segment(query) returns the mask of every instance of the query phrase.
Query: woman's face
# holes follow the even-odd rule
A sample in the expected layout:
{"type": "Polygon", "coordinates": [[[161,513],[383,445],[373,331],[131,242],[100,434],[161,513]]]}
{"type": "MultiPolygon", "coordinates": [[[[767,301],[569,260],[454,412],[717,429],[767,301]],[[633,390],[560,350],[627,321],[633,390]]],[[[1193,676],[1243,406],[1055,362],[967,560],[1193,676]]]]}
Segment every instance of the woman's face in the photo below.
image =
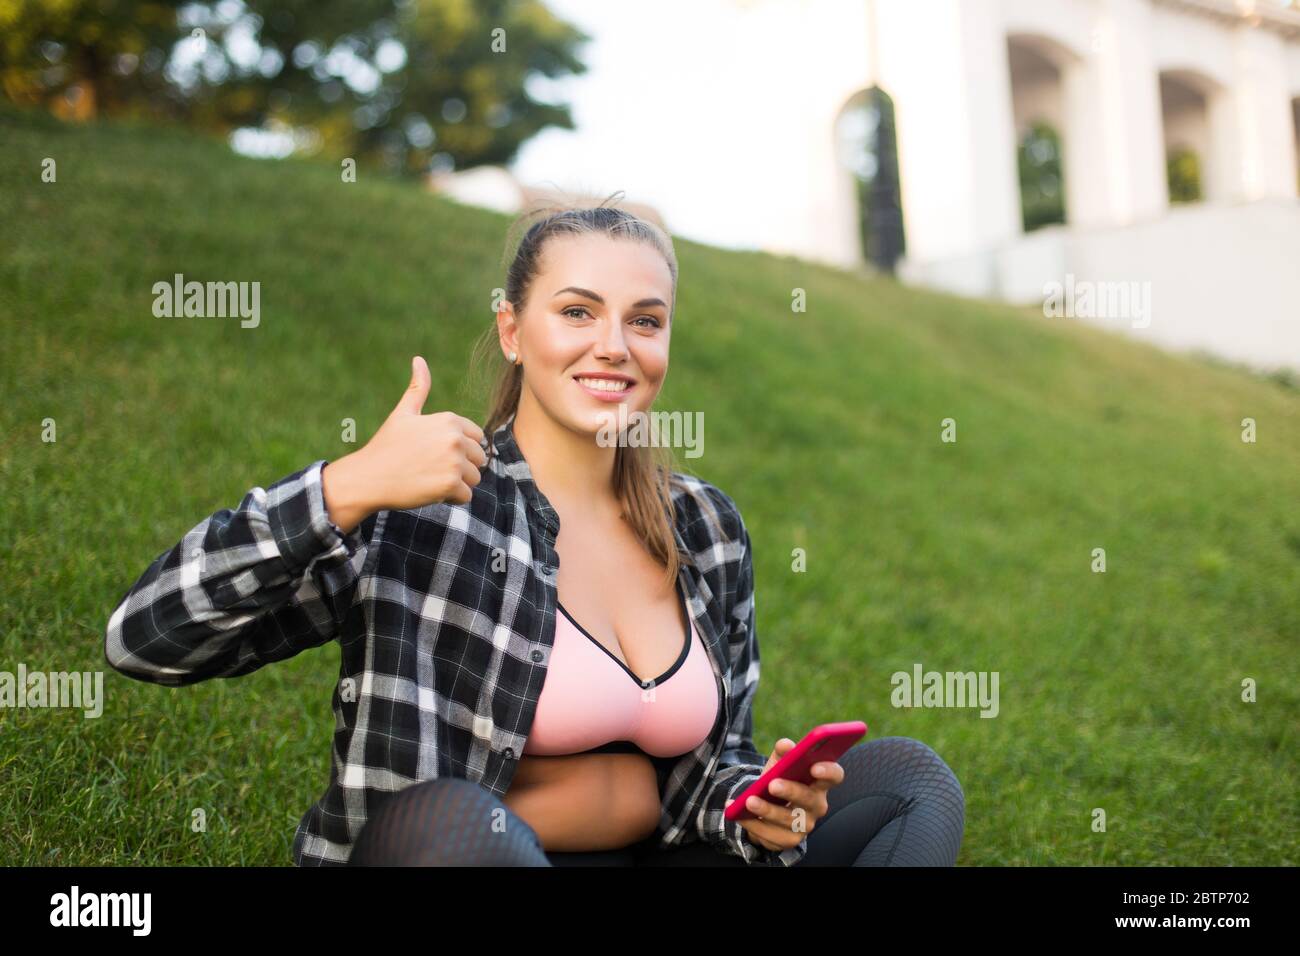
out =
{"type": "Polygon", "coordinates": [[[541,268],[532,285],[523,315],[510,324],[508,310],[499,317],[504,350],[517,352],[523,367],[523,386],[555,421],[573,430],[593,435],[605,426],[619,427],[619,406],[625,406],[629,421],[633,412],[647,412],[660,391],[668,369],[672,277],[665,259],[649,244],[594,235],[556,237],[548,241],[539,259],[541,268]],[[620,383],[587,379],[588,375],[613,375],[629,381],[623,391],[600,390],[620,383]]]}

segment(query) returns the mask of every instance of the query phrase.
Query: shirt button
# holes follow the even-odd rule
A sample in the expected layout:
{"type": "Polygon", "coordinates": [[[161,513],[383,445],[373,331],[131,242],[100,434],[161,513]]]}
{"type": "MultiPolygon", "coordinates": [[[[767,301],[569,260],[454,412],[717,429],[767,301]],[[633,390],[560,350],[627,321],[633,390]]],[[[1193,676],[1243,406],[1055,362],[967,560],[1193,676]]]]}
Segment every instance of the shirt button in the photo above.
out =
{"type": "Polygon", "coordinates": [[[557,569],[554,565],[547,564],[543,566],[543,571],[545,575],[550,576],[556,573],[557,569]]]}
{"type": "Polygon", "coordinates": [[[503,755],[505,759],[510,760],[514,759],[514,753],[513,748],[508,748],[504,751],[503,755]]]}
{"type": "Polygon", "coordinates": [[[541,662],[544,656],[542,651],[536,649],[531,652],[531,659],[535,662],[541,662]]]}

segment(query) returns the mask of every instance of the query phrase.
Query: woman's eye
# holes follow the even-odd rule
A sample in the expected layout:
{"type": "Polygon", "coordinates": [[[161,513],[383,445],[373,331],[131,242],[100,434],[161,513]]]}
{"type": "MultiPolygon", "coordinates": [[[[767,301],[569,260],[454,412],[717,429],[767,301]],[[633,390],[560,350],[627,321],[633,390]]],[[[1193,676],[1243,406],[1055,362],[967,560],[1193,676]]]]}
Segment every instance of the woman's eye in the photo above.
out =
{"type": "MultiPolygon", "coordinates": [[[[589,315],[589,311],[584,307],[580,306],[572,306],[561,311],[563,315],[577,318],[578,316],[570,316],[573,312],[589,315]]],[[[644,315],[637,318],[635,321],[639,322],[643,320],[647,320],[656,328],[662,327],[662,322],[655,316],[644,315]]]]}

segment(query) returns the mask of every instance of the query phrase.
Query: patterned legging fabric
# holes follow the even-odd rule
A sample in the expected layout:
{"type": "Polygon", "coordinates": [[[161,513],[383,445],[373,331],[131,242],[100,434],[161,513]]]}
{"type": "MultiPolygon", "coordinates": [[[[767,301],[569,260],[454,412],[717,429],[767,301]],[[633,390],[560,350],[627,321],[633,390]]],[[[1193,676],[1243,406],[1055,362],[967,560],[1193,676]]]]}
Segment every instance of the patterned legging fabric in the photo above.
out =
{"type": "MultiPolygon", "coordinates": [[[[864,741],[847,750],[838,761],[845,769],[844,781],[827,792],[828,812],[808,832],[808,851],[797,866],[955,866],[964,830],[965,805],[963,789],[953,771],[929,746],[913,738],[895,736],[864,741]]],[[[657,847],[658,833],[622,849],[584,852],[544,851],[534,829],[483,786],[460,778],[438,778],[410,786],[389,797],[369,820],[355,842],[348,865],[435,866],[604,866],[747,865],[742,859],[712,845],[695,842],[666,849],[657,847]]]]}

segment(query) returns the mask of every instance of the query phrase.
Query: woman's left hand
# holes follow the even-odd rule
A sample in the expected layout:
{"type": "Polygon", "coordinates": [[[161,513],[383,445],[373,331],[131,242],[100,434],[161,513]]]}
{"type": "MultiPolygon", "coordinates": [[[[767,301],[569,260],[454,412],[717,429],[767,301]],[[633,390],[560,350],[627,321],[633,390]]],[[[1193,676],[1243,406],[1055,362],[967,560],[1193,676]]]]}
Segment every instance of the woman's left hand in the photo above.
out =
{"type": "MultiPolygon", "coordinates": [[[[812,765],[813,783],[806,784],[786,779],[775,780],[769,789],[773,798],[779,798],[784,804],[751,797],[747,806],[755,816],[737,821],[754,843],[766,849],[779,852],[798,845],[813,829],[817,821],[827,814],[828,807],[826,792],[844,780],[844,768],[835,761],[820,761],[812,765]]],[[[780,738],[763,769],[764,773],[797,744],[790,738],[780,738]]],[[[730,805],[735,800],[728,800],[726,806],[730,805]]]]}

